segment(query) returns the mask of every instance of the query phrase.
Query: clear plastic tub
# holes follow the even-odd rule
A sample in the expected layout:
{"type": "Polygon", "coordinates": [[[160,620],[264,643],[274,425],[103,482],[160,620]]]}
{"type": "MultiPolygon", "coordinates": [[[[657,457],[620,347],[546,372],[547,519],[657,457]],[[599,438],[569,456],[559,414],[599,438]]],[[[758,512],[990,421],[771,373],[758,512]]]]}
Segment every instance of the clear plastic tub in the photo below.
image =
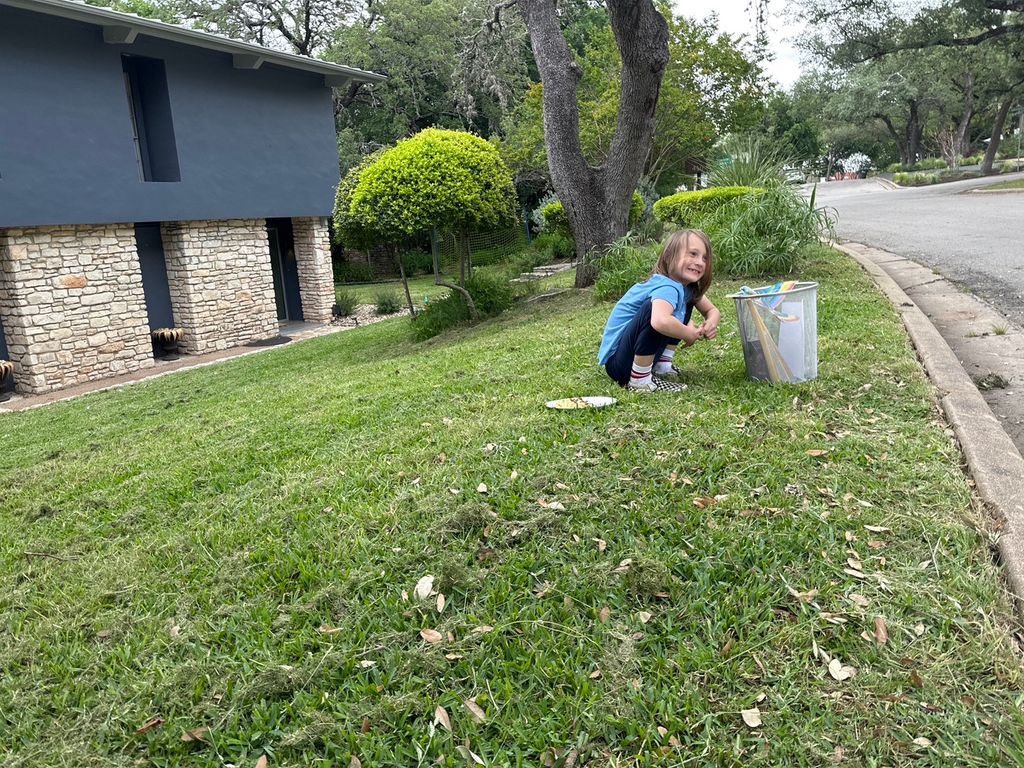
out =
{"type": "Polygon", "coordinates": [[[753,381],[769,381],[773,383],[797,383],[813,380],[817,375],[817,334],[816,311],[818,283],[788,281],[756,289],[743,288],[739,293],[729,295],[735,302],[747,376],[753,381]]]}

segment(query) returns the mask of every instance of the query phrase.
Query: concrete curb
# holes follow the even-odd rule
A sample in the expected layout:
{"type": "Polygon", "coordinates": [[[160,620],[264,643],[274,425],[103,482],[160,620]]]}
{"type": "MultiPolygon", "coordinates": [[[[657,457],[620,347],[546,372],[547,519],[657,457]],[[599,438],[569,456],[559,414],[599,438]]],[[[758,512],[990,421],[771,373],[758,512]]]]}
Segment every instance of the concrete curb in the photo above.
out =
{"type": "MultiPolygon", "coordinates": [[[[891,302],[901,317],[929,377],[938,391],[940,405],[958,440],[982,502],[997,524],[999,553],[1009,586],[1017,601],[1018,612],[1024,613],[1024,460],[951,349],[927,317],[896,282],[875,262],[851,248],[833,244],[836,249],[856,259],[891,302]]],[[[893,259],[903,258],[891,253],[893,259]]]]}

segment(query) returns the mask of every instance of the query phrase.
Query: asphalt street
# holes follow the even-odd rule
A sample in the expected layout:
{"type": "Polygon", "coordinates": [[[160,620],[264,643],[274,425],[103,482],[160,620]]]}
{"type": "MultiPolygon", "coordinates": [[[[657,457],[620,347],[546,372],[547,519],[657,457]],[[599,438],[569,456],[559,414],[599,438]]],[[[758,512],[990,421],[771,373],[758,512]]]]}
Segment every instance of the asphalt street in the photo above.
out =
{"type": "Polygon", "coordinates": [[[854,241],[899,254],[925,265],[983,299],[1019,325],[1024,325],[1024,192],[986,193],[972,191],[998,181],[1024,178],[1024,172],[997,177],[916,188],[893,189],[877,179],[830,182],[817,185],[817,204],[833,207],[838,214],[837,233],[841,241],[854,241]]]}

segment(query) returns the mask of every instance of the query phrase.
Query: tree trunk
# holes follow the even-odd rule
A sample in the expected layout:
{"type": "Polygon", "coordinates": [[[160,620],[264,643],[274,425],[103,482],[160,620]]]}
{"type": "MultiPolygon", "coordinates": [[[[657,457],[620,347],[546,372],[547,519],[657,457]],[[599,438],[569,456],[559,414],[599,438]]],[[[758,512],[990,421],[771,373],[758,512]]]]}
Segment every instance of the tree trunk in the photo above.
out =
{"type": "Polygon", "coordinates": [[[393,255],[398,264],[403,285],[411,317],[415,319],[416,315],[415,307],[412,300],[407,278],[400,254],[399,254],[395,248],[393,255]]]}
{"type": "Polygon", "coordinates": [[[964,99],[964,109],[956,129],[956,152],[964,157],[970,155],[969,138],[969,127],[974,115],[974,81],[973,74],[969,72],[965,76],[963,89],[964,99]]]}
{"type": "Polygon", "coordinates": [[[907,136],[907,153],[909,157],[909,165],[917,162],[921,140],[923,135],[923,126],[920,120],[918,110],[918,105],[916,101],[911,101],[909,104],[909,117],[906,130],[907,136]]]}
{"type": "Polygon", "coordinates": [[[517,0],[530,35],[531,45],[543,84],[544,130],[551,181],[565,209],[575,239],[578,263],[576,287],[587,287],[597,278],[593,259],[627,231],[629,205],[653,140],[655,108],[668,59],[668,30],[666,21],[650,0],[606,0],[610,23],[623,61],[621,97],[616,129],[605,164],[597,168],[588,166],[580,144],[577,88],[582,72],[572,57],[561,29],[553,0],[517,0]]]}
{"type": "Polygon", "coordinates": [[[983,175],[991,172],[1001,138],[1005,121],[1008,113],[1013,102],[1013,97],[1008,95],[1001,102],[994,121],[992,135],[983,160],[980,171],[983,175]]]}

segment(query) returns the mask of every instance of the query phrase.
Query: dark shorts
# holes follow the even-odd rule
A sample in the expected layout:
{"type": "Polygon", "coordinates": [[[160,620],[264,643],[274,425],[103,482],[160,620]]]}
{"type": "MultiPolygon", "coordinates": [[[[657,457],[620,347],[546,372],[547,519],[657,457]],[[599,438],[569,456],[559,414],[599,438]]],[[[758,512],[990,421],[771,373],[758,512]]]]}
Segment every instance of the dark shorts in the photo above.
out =
{"type": "MultiPolygon", "coordinates": [[[[635,356],[651,355],[660,356],[666,347],[673,344],[678,344],[680,340],[657,332],[651,325],[652,301],[647,301],[622,331],[614,351],[605,366],[608,375],[623,387],[629,382],[635,356]]],[[[689,322],[692,305],[687,307],[685,322],[689,322]]]]}

